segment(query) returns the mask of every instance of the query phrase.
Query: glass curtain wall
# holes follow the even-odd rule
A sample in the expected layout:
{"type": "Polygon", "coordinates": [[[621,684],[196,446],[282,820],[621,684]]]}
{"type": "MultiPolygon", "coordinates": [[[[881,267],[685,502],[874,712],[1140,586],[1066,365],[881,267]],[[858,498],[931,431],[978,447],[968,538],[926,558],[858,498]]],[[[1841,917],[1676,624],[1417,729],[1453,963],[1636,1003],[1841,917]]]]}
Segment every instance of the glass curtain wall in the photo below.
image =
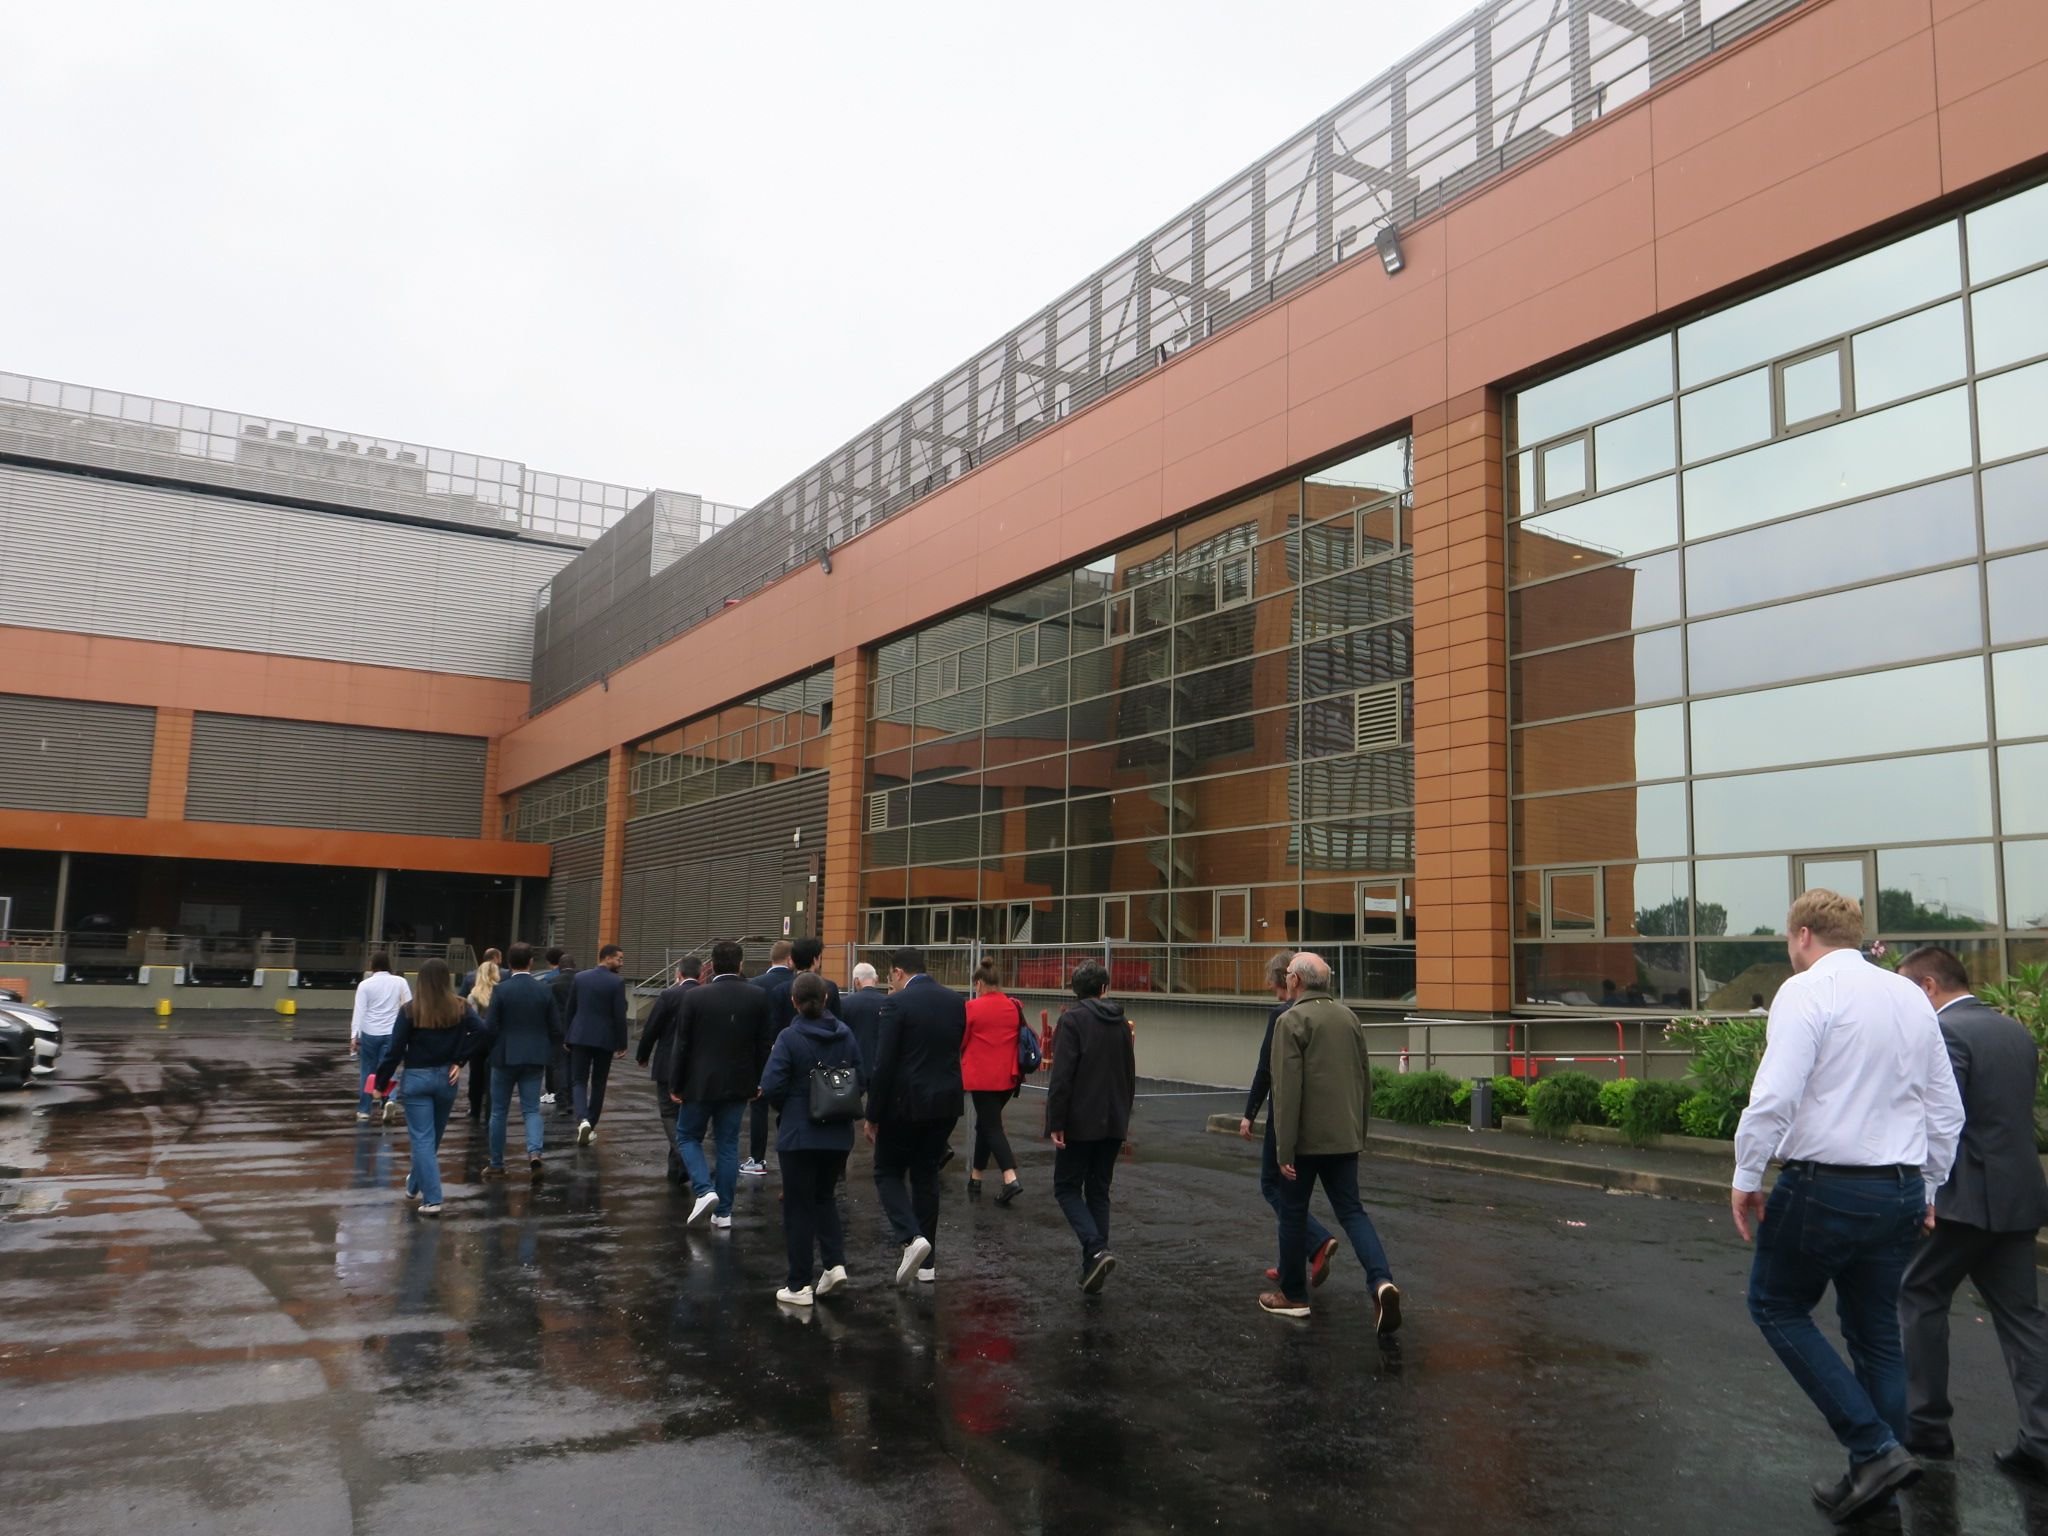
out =
{"type": "Polygon", "coordinates": [[[1267,955],[1307,943],[1330,954],[1351,997],[1396,1002],[1412,995],[1411,563],[1406,517],[1412,457],[1405,437],[1219,510],[881,646],[875,663],[864,805],[863,936],[869,945],[915,943],[997,954],[1020,985],[1058,986],[1081,951],[1106,954],[1118,989],[1237,997],[1261,992],[1267,955]]]}
{"type": "Polygon", "coordinates": [[[628,819],[654,815],[825,770],[832,712],[833,670],[830,666],[697,718],[635,744],[628,819]]]}
{"type": "Polygon", "coordinates": [[[1814,273],[1518,393],[1512,403],[1509,557],[1517,1000],[1523,1003],[1741,1011],[1766,1003],[1788,971],[1780,936],[1791,895],[1821,885],[1861,899],[1871,940],[1946,943],[1981,981],[2048,954],[2048,564],[2048,187],[2035,187],[1814,273]]]}

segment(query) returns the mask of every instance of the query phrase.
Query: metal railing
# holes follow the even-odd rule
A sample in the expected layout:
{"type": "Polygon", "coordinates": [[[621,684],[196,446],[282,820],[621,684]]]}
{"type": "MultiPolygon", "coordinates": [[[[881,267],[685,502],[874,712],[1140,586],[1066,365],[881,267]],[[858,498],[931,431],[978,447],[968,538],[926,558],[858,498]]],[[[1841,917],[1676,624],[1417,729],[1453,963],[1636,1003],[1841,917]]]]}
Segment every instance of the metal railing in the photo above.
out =
{"type": "Polygon", "coordinates": [[[25,930],[13,929],[0,939],[0,963],[51,964],[91,972],[121,972],[160,967],[202,971],[292,971],[361,976],[367,969],[371,953],[386,952],[398,971],[414,971],[428,959],[444,959],[458,975],[475,967],[474,948],[465,942],[395,942],[375,945],[365,940],[308,940],[272,935],[198,935],[152,930],[122,932],[25,930]]]}
{"type": "MultiPolygon", "coordinates": [[[[965,989],[984,958],[994,964],[1004,988],[1026,992],[1066,992],[1075,969],[1086,960],[1100,964],[1109,972],[1111,992],[1121,995],[1146,994],[1195,1002],[1244,1002],[1270,998],[1265,972],[1272,950],[1238,944],[1158,945],[1098,942],[1090,944],[1030,945],[921,945],[930,975],[948,985],[965,989]]],[[[1315,948],[1331,965],[1336,994],[1367,1008],[1399,1008],[1413,1002],[1415,950],[1412,945],[1323,943],[1315,948]]],[[[863,959],[887,975],[892,945],[853,945],[847,952],[844,969],[863,959]]]]}
{"type": "MultiPolygon", "coordinates": [[[[1183,350],[1266,307],[1341,262],[1373,251],[1376,233],[1428,216],[1805,0],[1492,0],[846,443],[662,572],[652,613],[621,634],[610,615],[558,624],[536,648],[533,706],[539,709],[713,615],[1089,404],[1170,361],[1183,350]]],[[[573,584],[576,561],[557,580],[573,584]]]]}

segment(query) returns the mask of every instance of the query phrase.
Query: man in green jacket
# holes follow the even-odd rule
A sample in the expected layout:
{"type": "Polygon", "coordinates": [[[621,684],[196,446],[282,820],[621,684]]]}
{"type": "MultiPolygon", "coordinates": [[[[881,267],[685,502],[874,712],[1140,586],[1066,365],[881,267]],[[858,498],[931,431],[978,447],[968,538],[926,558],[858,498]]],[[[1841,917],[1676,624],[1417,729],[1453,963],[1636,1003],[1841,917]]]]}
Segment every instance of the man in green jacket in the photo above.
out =
{"type": "Polygon", "coordinates": [[[1305,952],[1294,955],[1287,968],[1289,1007],[1274,1026],[1270,1062],[1275,1154],[1280,1165],[1279,1290],[1260,1294],[1260,1306],[1271,1314],[1305,1319],[1310,1313],[1306,1226],[1309,1203],[1318,1179],[1367,1276],[1375,1298],[1376,1331],[1389,1335],[1401,1326],[1401,1300],[1376,1231],[1360,1200],[1357,1171],[1369,1114],[1370,1082],[1364,1032],[1353,1012],[1330,994],[1330,968],[1319,956],[1305,952]]]}

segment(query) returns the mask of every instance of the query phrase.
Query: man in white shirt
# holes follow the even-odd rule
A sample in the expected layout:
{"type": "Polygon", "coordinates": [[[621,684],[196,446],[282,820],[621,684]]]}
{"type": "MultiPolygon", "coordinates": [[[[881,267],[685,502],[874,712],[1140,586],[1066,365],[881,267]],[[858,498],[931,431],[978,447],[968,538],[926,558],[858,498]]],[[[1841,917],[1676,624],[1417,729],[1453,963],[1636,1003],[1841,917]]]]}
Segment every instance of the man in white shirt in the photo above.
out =
{"type": "MultiPolygon", "coordinates": [[[[357,1122],[369,1122],[379,1103],[365,1081],[379,1065],[401,1008],[412,1001],[411,989],[405,979],[392,971],[389,956],[381,951],[371,957],[370,970],[356,988],[351,1026],[350,1055],[354,1060],[358,1091],[357,1122]]],[[[397,1092],[395,1079],[390,1101],[384,1104],[383,1115],[387,1124],[397,1118],[397,1092]]]]}
{"type": "Polygon", "coordinates": [[[1823,1414],[1850,1457],[1850,1471],[1837,1482],[1813,1484],[1814,1499],[1835,1523],[1847,1522],[1918,1478],[1921,1464],[1906,1450],[1906,1373],[1898,1313],[1902,1276],[1924,1231],[1933,1228],[1933,1195],[1948,1178],[1963,1123],[1961,1100],[1935,1013],[1917,985],[1865,960],[1858,950],[1864,925],[1859,902],[1831,891],[1811,889],[1794,902],[1788,917],[1787,955],[1796,974],[1781,985],[1770,1007],[1766,1049],[1738,1129],[1731,1205],[1737,1232],[1757,1245],[1747,1296],[1751,1315],[1786,1368],[1823,1414]],[[1842,1333],[1855,1365],[1853,1373],[1811,1319],[1830,1282],[1835,1288],[1842,1333]],[[1783,1171],[1767,1202],[1761,1180],[1773,1155],[1783,1159],[1783,1171]]]}

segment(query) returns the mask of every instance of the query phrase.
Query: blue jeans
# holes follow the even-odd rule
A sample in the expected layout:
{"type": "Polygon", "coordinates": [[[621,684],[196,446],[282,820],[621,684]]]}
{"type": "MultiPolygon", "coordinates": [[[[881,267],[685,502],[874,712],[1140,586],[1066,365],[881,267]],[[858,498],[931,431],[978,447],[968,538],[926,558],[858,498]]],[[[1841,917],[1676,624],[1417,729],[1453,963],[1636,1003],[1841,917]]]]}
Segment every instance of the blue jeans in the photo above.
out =
{"type": "Polygon", "coordinates": [[[389,1034],[375,1036],[367,1035],[359,1037],[359,1054],[352,1064],[358,1095],[357,1114],[371,1114],[377,1107],[379,1102],[376,1096],[365,1090],[364,1083],[378,1068],[389,1039],[389,1034]]]}
{"type": "Polygon", "coordinates": [[[1284,1295],[1297,1302],[1307,1300],[1308,1209],[1315,1185],[1320,1181],[1338,1222],[1347,1235],[1374,1291],[1392,1278],[1386,1255],[1359,1195],[1357,1175],[1359,1153],[1297,1155],[1295,1180],[1281,1179],[1279,1234],[1279,1286],[1284,1295]]]}
{"type": "Polygon", "coordinates": [[[715,1186],[718,1216],[731,1215],[738,1170],[738,1138],[747,1108],[746,1101],[714,1103],[687,1103],[679,1107],[675,1129],[677,1148],[694,1191],[700,1195],[715,1186]],[[708,1127],[714,1134],[716,1164],[715,1185],[705,1159],[702,1142],[708,1127]]]}
{"type": "MultiPolygon", "coordinates": [[[[1275,1213],[1276,1219],[1282,1215],[1281,1191],[1285,1182],[1281,1177],[1275,1147],[1275,1132],[1269,1112],[1264,1136],[1259,1184],[1261,1194],[1275,1213]]],[[[1307,1250],[1312,1255],[1320,1251],[1333,1235],[1311,1212],[1306,1217],[1307,1250]]]]}
{"type": "Polygon", "coordinates": [[[490,1083],[489,1162],[494,1169],[503,1167],[510,1099],[516,1085],[524,1117],[527,1155],[531,1158],[541,1156],[543,1144],[543,1120],[539,1102],[545,1066],[537,1064],[515,1067],[489,1067],[490,1083]]]}
{"type": "Polygon", "coordinates": [[[1843,1176],[1788,1163],[1769,1199],[1756,1244],[1748,1294],[1749,1312],[1782,1363],[1820,1411],[1855,1466],[1888,1452],[1905,1433],[1907,1377],[1899,1321],[1900,1283],[1919,1239],[1926,1211],[1923,1183],[1917,1170],[1876,1176],[1843,1176]],[[1840,1327],[1854,1365],[1853,1374],[1811,1318],[1830,1283],[1834,1284],[1840,1327]]]}
{"type": "Polygon", "coordinates": [[[456,1097],[456,1086],[449,1081],[447,1068],[409,1068],[403,1068],[403,1090],[400,1097],[410,1136],[411,1164],[406,1191],[420,1193],[424,1204],[439,1205],[442,1200],[442,1188],[438,1165],[438,1149],[456,1097]]]}

